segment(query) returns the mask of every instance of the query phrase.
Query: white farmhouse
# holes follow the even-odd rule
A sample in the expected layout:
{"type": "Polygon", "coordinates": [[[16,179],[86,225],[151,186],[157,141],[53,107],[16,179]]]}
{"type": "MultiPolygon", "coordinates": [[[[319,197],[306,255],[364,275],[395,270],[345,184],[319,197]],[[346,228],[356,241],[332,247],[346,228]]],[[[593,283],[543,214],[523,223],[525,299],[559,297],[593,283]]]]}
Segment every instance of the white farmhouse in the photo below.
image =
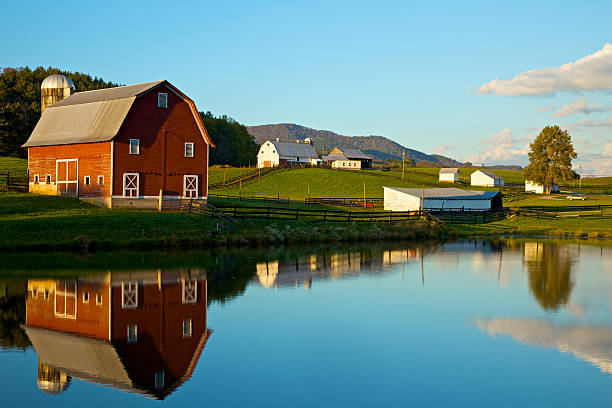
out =
{"type": "Polygon", "coordinates": [[[453,183],[459,181],[459,169],[457,168],[441,168],[439,172],[439,181],[444,182],[449,182],[453,183]]]}
{"type": "Polygon", "coordinates": [[[471,174],[471,186],[492,187],[504,186],[504,180],[500,177],[487,170],[477,170],[471,174]]]}
{"type": "Polygon", "coordinates": [[[290,142],[282,142],[277,139],[277,141],[267,141],[261,145],[258,154],[258,168],[269,167],[274,167],[301,164],[315,165],[320,164],[321,161],[310,141],[303,143],[298,141],[294,143],[290,142]]]}
{"type": "Polygon", "coordinates": [[[384,209],[387,211],[418,211],[421,207],[422,200],[423,209],[427,211],[483,211],[500,208],[502,207],[502,198],[500,193],[495,191],[472,191],[455,188],[433,188],[427,189],[409,188],[383,187],[384,191],[384,209]]]}
{"type": "MultiPolygon", "coordinates": [[[[533,192],[539,194],[543,194],[547,191],[546,190],[544,186],[540,184],[538,184],[529,180],[525,180],[525,192],[533,192]]],[[[551,193],[555,193],[559,192],[559,186],[555,184],[552,185],[547,187],[549,188],[551,193]]]]}
{"type": "Polygon", "coordinates": [[[372,168],[372,163],[373,157],[364,153],[359,149],[355,148],[340,148],[336,147],[330,151],[328,155],[322,157],[324,163],[331,163],[331,168],[356,170],[372,168]]]}

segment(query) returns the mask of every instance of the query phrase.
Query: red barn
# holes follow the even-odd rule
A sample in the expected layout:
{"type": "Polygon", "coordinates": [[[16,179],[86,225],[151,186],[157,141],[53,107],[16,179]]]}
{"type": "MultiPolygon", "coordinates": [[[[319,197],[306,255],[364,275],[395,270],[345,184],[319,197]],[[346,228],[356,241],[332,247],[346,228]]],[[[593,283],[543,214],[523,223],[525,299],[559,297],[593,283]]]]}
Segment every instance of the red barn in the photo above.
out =
{"type": "Polygon", "coordinates": [[[75,93],[47,107],[24,147],[28,149],[29,190],[33,193],[72,196],[108,207],[124,207],[157,208],[160,194],[188,198],[206,199],[208,192],[208,166],[209,148],[212,144],[193,101],[166,80],[154,82],[75,93]]]}

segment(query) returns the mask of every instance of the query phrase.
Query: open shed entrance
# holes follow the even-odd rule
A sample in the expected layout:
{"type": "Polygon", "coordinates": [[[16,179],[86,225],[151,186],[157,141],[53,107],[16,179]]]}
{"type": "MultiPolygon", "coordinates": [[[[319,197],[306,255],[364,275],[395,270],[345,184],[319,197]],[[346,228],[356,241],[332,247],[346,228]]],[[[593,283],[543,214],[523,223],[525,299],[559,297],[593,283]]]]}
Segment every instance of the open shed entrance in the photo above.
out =
{"type": "Polygon", "coordinates": [[[56,178],[57,194],[64,196],[71,196],[75,197],[78,196],[78,159],[64,159],[56,161],[56,178]]]}

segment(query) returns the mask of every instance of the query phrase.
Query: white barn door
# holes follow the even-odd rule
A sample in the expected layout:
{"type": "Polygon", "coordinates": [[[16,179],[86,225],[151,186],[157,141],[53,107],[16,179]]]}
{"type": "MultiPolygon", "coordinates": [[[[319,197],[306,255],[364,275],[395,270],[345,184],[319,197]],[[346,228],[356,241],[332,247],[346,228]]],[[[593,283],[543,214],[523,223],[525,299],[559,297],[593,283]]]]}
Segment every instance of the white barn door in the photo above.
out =
{"type": "Polygon", "coordinates": [[[139,197],[139,173],[124,173],[123,178],[123,197],[139,197]]]}
{"type": "Polygon", "coordinates": [[[184,192],[183,196],[187,198],[198,198],[198,175],[184,175],[184,192]]]}

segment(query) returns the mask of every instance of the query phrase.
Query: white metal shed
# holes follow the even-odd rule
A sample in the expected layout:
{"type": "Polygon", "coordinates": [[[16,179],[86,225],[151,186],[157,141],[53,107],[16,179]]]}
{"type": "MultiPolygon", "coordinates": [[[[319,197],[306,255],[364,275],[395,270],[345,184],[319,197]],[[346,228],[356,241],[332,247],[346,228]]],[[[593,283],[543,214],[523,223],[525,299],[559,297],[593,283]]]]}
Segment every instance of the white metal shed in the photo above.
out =
{"type": "Polygon", "coordinates": [[[487,170],[477,170],[471,174],[471,186],[492,187],[504,186],[504,180],[500,177],[487,170]]]}
{"type": "Polygon", "coordinates": [[[476,191],[464,190],[457,188],[431,188],[427,189],[409,188],[383,187],[384,191],[384,209],[388,211],[418,211],[421,207],[421,201],[423,201],[423,209],[427,211],[484,211],[502,207],[502,202],[501,193],[494,191],[476,191]]]}

